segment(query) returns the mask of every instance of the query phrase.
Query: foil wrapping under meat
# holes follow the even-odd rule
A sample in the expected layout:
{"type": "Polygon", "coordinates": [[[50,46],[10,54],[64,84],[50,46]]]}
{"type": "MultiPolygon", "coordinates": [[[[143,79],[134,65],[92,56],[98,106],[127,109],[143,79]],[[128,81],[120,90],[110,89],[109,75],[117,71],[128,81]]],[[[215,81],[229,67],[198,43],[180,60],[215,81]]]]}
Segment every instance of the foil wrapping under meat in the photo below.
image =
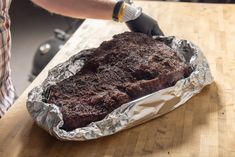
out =
{"type": "Polygon", "coordinates": [[[194,68],[194,70],[189,77],[178,81],[174,86],[153,93],[128,103],[124,104],[106,116],[103,120],[91,123],[87,127],[78,128],[72,131],[66,131],[60,128],[63,126],[63,117],[58,107],[54,104],[49,104],[44,102],[45,98],[45,91],[52,85],[56,84],[56,83],[77,73],[81,69],[84,64],[85,54],[94,52],[94,49],[83,50],[72,57],[67,61],[58,65],[49,71],[48,76],[40,86],[34,88],[28,95],[27,106],[28,111],[36,123],[51,134],[61,140],[81,141],[99,138],[105,136],[111,135],[120,131],[140,124],[167,113],[175,109],[183,104],[193,96],[200,92],[205,86],[212,83],[213,79],[207,60],[199,48],[189,41],[176,39],[175,37],[153,37],[157,40],[161,40],[162,41],[176,51],[179,57],[184,61],[191,64],[194,68]]]}

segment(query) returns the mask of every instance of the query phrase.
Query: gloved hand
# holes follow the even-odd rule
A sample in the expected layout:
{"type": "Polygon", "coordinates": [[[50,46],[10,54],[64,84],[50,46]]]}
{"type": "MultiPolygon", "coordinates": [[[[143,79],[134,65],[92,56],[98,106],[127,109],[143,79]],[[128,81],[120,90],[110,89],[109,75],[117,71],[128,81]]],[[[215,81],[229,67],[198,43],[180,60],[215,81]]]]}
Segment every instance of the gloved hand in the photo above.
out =
{"type": "Polygon", "coordinates": [[[130,1],[127,0],[125,1],[129,3],[125,3],[124,1],[118,1],[115,6],[114,8],[113,15],[113,20],[116,21],[121,22],[125,22],[131,31],[144,33],[150,36],[154,36],[155,35],[159,36],[160,35],[164,35],[158,24],[154,19],[147,15],[143,13],[142,14],[142,9],[139,7],[135,7],[135,6],[130,4],[130,1]]]}
{"type": "Polygon", "coordinates": [[[157,22],[158,21],[156,21],[152,18],[144,13],[140,13],[142,14],[137,18],[134,20],[127,21],[126,23],[129,29],[134,32],[139,32],[144,33],[150,36],[158,35],[159,37],[159,35],[163,36],[164,35],[157,22]]]}

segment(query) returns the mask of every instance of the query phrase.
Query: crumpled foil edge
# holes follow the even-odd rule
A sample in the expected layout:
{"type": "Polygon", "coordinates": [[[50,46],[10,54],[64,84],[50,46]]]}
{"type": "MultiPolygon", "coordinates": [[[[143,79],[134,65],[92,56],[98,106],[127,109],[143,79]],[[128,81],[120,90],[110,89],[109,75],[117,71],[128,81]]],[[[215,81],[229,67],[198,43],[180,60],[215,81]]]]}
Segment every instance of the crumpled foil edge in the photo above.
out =
{"type": "Polygon", "coordinates": [[[56,84],[56,83],[77,73],[83,66],[87,55],[91,54],[95,49],[84,50],[73,56],[67,61],[56,66],[48,72],[48,76],[40,86],[36,87],[29,92],[26,106],[31,116],[38,125],[54,136],[61,140],[83,141],[86,140],[94,139],[106,136],[111,135],[120,131],[140,124],[165,114],[173,110],[183,104],[202,90],[205,86],[210,84],[214,81],[207,61],[201,50],[190,41],[177,39],[174,37],[153,37],[154,39],[162,41],[173,49],[177,51],[178,56],[184,61],[191,64],[194,68],[194,70],[189,77],[178,81],[174,86],[164,89],[125,104],[118,108],[108,115],[103,120],[96,122],[94,122],[85,127],[79,128],[68,132],[60,128],[63,126],[63,118],[62,114],[57,106],[53,104],[44,103],[45,98],[45,91],[52,85],[56,84]]]}

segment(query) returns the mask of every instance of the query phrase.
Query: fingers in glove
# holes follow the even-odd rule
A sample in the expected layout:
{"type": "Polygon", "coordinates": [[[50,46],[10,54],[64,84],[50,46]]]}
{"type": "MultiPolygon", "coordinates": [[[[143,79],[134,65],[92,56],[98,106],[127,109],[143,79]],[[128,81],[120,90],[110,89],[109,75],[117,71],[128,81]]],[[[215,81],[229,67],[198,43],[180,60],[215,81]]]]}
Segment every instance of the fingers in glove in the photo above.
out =
{"type": "Polygon", "coordinates": [[[152,30],[149,29],[146,34],[151,37],[153,36],[152,33],[153,35],[152,30]]]}
{"type": "Polygon", "coordinates": [[[164,34],[160,28],[158,27],[160,26],[158,26],[154,27],[155,28],[151,31],[151,35],[154,36],[155,35],[160,36],[164,36],[164,34]]]}

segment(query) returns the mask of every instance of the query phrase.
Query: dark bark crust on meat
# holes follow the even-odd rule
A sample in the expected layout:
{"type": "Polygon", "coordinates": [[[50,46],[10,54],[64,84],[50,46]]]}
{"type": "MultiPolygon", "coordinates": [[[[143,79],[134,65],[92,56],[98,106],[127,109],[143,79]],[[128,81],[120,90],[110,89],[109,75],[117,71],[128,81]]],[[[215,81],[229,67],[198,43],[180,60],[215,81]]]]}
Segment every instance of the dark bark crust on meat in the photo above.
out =
{"type": "Polygon", "coordinates": [[[77,74],[62,81],[53,86],[50,87],[47,102],[59,106],[63,116],[64,124],[63,129],[68,131],[76,128],[83,127],[89,124],[89,123],[101,120],[108,114],[123,104],[157,91],[174,85],[177,81],[190,75],[192,71],[192,67],[180,60],[175,51],[163,43],[153,39],[144,34],[138,33],[125,32],[114,36],[112,40],[103,42],[87,60],[83,68],[77,74]]]}

